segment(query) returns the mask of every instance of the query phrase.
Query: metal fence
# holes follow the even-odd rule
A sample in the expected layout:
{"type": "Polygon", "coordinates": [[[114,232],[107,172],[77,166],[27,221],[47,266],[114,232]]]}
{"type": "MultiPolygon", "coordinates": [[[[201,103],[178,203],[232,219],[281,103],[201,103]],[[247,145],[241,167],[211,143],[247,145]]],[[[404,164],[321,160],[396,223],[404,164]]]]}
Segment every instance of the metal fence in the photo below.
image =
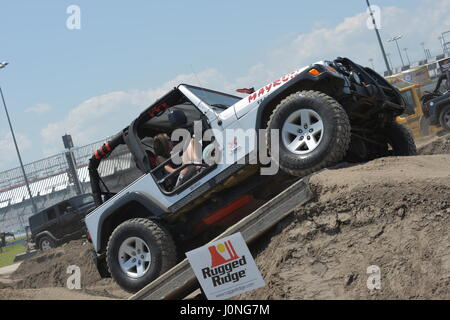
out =
{"type": "MultiPolygon", "coordinates": [[[[30,183],[37,180],[62,173],[67,171],[68,167],[67,161],[65,157],[65,152],[49,157],[24,165],[25,171],[30,183]]],[[[15,188],[24,184],[24,178],[20,166],[6,171],[0,172],[0,193],[6,190],[15,188]]],[[[94,151],[101,145],[104,140],[101,140],[82,147],[74,148],[73,150],[77,166],[83,166],[87,165],[89,159],[94,151]]]]}
{"type": "MultiPolygon", "coordinates": [[[[60,153],[25,165],[25,170],[30,183],[30,189],[38,210],[42,209],[69,198],[76,194],[75,186],[68,173],[69,167],[65,153],[60,153]]],[[[28,217],[33,214],[31,203],[20,168],[15,168],[0,173],[0,231],[9,231],[15,232],[28,224],[28,217]]],[[[101,162],[98,171],[107,184],[111,185],[111,190],[118,191],[130,183],[141,174],[137,171],[131,154],[126,146],[120,146],[107,158],[101,162]]],[[[88,164],[93,152],[100,147],[105,140],[101,140],[84,146],[72,149],[76,165],[76,170],[83,192],[90,193],[90,182],[88,170],[88,164]]]]}

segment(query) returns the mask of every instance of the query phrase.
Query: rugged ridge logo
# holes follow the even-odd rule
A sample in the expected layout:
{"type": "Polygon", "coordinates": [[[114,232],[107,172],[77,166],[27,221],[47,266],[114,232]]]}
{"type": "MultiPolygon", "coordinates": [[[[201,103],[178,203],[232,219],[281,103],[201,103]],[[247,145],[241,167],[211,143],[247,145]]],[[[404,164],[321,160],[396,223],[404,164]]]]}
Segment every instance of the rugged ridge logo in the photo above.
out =
{"type": "Polygon", "coordinates": [[[202,269],[203,278],[206,279],[211,278],[214,287],[230,282],[237,282],[246,275],[246,269],[232,272],[240,267],[247,265],[245,254],[240,258],[237,254],[230,240],[223,243],[207,247],[211,256],[211,267],[207,267],[202,269]]]}
{"type": "Polygon", "coordinates": [[[232,235],[186,253],[186,255],[199,282],[208,299],[226,299],[257,288],[261,287],[265,285],[264,281],[245,242],[240,232],[232,235]]]}

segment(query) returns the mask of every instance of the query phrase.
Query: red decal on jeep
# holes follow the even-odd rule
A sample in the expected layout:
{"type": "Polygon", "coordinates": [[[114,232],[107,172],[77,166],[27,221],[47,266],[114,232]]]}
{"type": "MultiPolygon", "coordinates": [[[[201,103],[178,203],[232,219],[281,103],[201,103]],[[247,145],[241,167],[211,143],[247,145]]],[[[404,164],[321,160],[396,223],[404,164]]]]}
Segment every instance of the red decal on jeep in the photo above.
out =
{"type": "Polygon", "coordinates": [[[292,79],[299,74],[299,71],[294,71],[289,74],[282,77],[282,78],[275,81],[259,89],[257,93],[256,92],[251,95],[248,96],[248,101],[249,103],[258,98],[266,93],[268,93],[274,88],[279,85],[292,79]]]}
{"type": "Polygon", "coordinates": [[[248,96],[248,100],[249,104],[252,100],[256,100],[257,96],[257,93],[255,93],[253,94],[248,96]]]}
{"type": "Polygon", "coordinates": [[[281,85],[281,81],[279,80],[277,80],[273,82],[273,87],[275,87],[279,85],[281,85]]]}
{"type": "Polygon", "coordinates": [[[258,93],[258,97],[259,97],[265,93],[265,89],[263,88],[261,88],[258,93]]]}

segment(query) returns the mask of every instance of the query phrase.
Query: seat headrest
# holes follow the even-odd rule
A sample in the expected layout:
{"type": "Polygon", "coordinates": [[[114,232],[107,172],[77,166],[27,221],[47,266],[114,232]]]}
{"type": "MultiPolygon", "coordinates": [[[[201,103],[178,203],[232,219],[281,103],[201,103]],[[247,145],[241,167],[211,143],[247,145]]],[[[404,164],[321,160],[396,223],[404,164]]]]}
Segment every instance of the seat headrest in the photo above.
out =
{"type": "Polygon", "coordinates": [[[172,127],[172,128],[176,128],[185,127],[187,124],[187,118],[185,113],[184,112],[184,111],[177,109],[173,109],[175,110],[169,110],[168,117],[169,122],[172,127]]]}

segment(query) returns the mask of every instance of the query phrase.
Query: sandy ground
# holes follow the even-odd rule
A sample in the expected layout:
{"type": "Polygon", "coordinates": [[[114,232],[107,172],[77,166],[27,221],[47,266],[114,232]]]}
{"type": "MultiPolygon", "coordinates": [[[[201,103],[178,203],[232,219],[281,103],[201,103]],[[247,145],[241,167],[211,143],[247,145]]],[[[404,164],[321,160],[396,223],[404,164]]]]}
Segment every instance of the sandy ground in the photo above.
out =
{"type": "Polygon", "coordinates": [[[0,277],[4,276],[8,276],[13,273],[13,272],[17,270],[21,263],[18,263],[14,264],[0,268],[0,277]]]}
{"type": "MultiPolygon", "coordinates": [[[[417,141],[419,156],[383,158],[363,164],[324,170],[312,176],[311,185],[317,197],[305,206],[297,208],[295,215],[287,218],[253,248],[257,262],[266,281],[265,287],[240,296],[246,299],[450,299],[450,239],[448,233],[450,226],[450,135],[431,137],[417,141]],[[367,268],[371,265],[378,265],[381,271],[381,290],[368,290],[367,285],[367,268]]],[[[79,240],[34,256],[18,265],[0,271],[0,299],[122,299],[130,296],[109,279],[101,279],[91,259],[89,243],[79,240]],[[66,290],[68,265],[78,265],[81,269],[82,290],[66,290]]]]}
{"type": "Polygon", "coordinates": [[[91,245],[85,241],[81,240],[77,240],[64,245],[60,247],[39,253],[31,258],[21,263],[0,271],[0,299],[44,299],[48,300],[109,299],[122,299],[130,296],[110,279],[101,279],[92,260],[91,253],[91,245]],[[67,273],[67,267],[71,265],[75,265],[80,267],[81,279],[81,290],[71,290],[67,289],[67,281],[71,274],[67,273]]]}
{"type": "Polygon", "coordinates": [[[285,220],[266,240],[257,247],[256,261],[266,281],[265,287],[243,295],[243,299],[450,299],[450,207],[450,155],[433,155],[427,156],[382,158],[365,164],[336,170],[325,170],[311,178],[311,184],[318,197],[305,206],[297,209],[295,216],[285,220]],[[367,286],[368,279],[367,268],[372,265],[378,266],[381,272],[381,290],[369,290],[367,286]]]}

